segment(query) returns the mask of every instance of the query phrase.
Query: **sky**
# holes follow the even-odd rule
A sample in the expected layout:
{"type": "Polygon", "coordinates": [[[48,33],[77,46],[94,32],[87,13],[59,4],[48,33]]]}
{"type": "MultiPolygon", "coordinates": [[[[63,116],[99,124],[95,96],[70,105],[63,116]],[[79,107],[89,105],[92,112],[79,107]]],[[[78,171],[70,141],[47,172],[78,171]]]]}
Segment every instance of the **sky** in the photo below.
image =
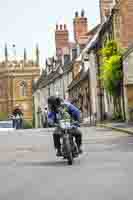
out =
{"type": "Polygon", "coordinates": [[[2,58],[4,54],[4,44],[7,43],[9,56],[12,57],[14,53],[13,46],[14,43],[16,47],[16,54],[18,57],[23,56],[23,49],[26,48],[27,50],[27,57],[34,58],[35,48],[36,43],[38,43],[40,50],[40,61],[43,66],[46,58],[54,55],[55,53],[54,32],[56,24],[67,24],[70,34],[70,40],[73,41],[73,20],[75,11],[79,11],[80,13],[83,8],[85,10],[85,14],[88,19],[89,29],[99,23],[99,0],[0,0],[0,58],[2,58]]]}

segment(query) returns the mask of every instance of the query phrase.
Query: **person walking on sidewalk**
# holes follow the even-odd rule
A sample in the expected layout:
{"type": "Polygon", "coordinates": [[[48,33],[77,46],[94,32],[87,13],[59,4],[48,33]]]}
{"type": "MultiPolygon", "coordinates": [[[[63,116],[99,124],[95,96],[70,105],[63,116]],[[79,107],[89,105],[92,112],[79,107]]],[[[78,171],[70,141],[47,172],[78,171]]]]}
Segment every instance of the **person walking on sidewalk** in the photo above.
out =
{"type": "Polygon", "coordinates": [[[12,114],[13,116],[13,128],[19,129],[22,128],[22,123],[23,119],[22,121],[23,115],[23,114],[18,104],[14,107],[16,108],[14,109],[12,114]]]}

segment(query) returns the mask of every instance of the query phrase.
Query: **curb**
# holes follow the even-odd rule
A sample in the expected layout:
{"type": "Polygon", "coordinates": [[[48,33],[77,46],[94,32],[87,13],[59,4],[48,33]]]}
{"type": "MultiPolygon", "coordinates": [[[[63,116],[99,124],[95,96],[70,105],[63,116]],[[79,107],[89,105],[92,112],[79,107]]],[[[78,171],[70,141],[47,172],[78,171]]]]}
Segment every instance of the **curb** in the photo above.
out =
{"type": "Polygon", "coordinates": [[[107,128],[109,128],[116,131],[120,131],[128,134],[132,134],[133,136],[133,131],[125,129],[114,127],[107,125],[103,124],[99,124],[96,126],[107,128]]]}

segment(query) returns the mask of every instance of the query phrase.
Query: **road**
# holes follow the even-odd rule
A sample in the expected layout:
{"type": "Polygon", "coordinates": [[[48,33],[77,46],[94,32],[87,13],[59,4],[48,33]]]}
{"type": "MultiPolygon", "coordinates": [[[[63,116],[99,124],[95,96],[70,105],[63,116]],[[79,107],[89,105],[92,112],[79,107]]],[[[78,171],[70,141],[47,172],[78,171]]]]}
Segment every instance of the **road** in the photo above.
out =
{"type": "Polygon", "coordinates": [[[83,136],[83,147],[84,153],[77,159],[75,161],[73,166],[68,166],[64,160],[60,159],[56,159],[52,141],[52,131],[39,129],[29,130],[23,130],[6,133],[7,132],[0,132],[0,200],[82,200],[89,200],[87,199],[96,200],[133,200],[133,191],[132,187],[133,183],[133,137],[123,133],[112,131],[107,129],[91,127],[89,128],[82,128],[83,136]]]}

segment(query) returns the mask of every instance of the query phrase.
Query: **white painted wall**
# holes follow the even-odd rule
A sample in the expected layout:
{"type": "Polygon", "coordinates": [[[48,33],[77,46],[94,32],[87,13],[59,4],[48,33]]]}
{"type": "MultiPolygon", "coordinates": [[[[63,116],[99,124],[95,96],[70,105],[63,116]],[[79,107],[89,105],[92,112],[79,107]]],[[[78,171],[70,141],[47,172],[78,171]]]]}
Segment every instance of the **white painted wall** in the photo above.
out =
{"type": "Polygon", "coordinates": [[[131,52],[126,58],[123,62],[123,66],[124,80],[124,99],[125,105],[126,121],[128,122],[130,119],[129,112],[129,108],[127,94],[127,85],[133,84],[133,52],[131,52]]]}

